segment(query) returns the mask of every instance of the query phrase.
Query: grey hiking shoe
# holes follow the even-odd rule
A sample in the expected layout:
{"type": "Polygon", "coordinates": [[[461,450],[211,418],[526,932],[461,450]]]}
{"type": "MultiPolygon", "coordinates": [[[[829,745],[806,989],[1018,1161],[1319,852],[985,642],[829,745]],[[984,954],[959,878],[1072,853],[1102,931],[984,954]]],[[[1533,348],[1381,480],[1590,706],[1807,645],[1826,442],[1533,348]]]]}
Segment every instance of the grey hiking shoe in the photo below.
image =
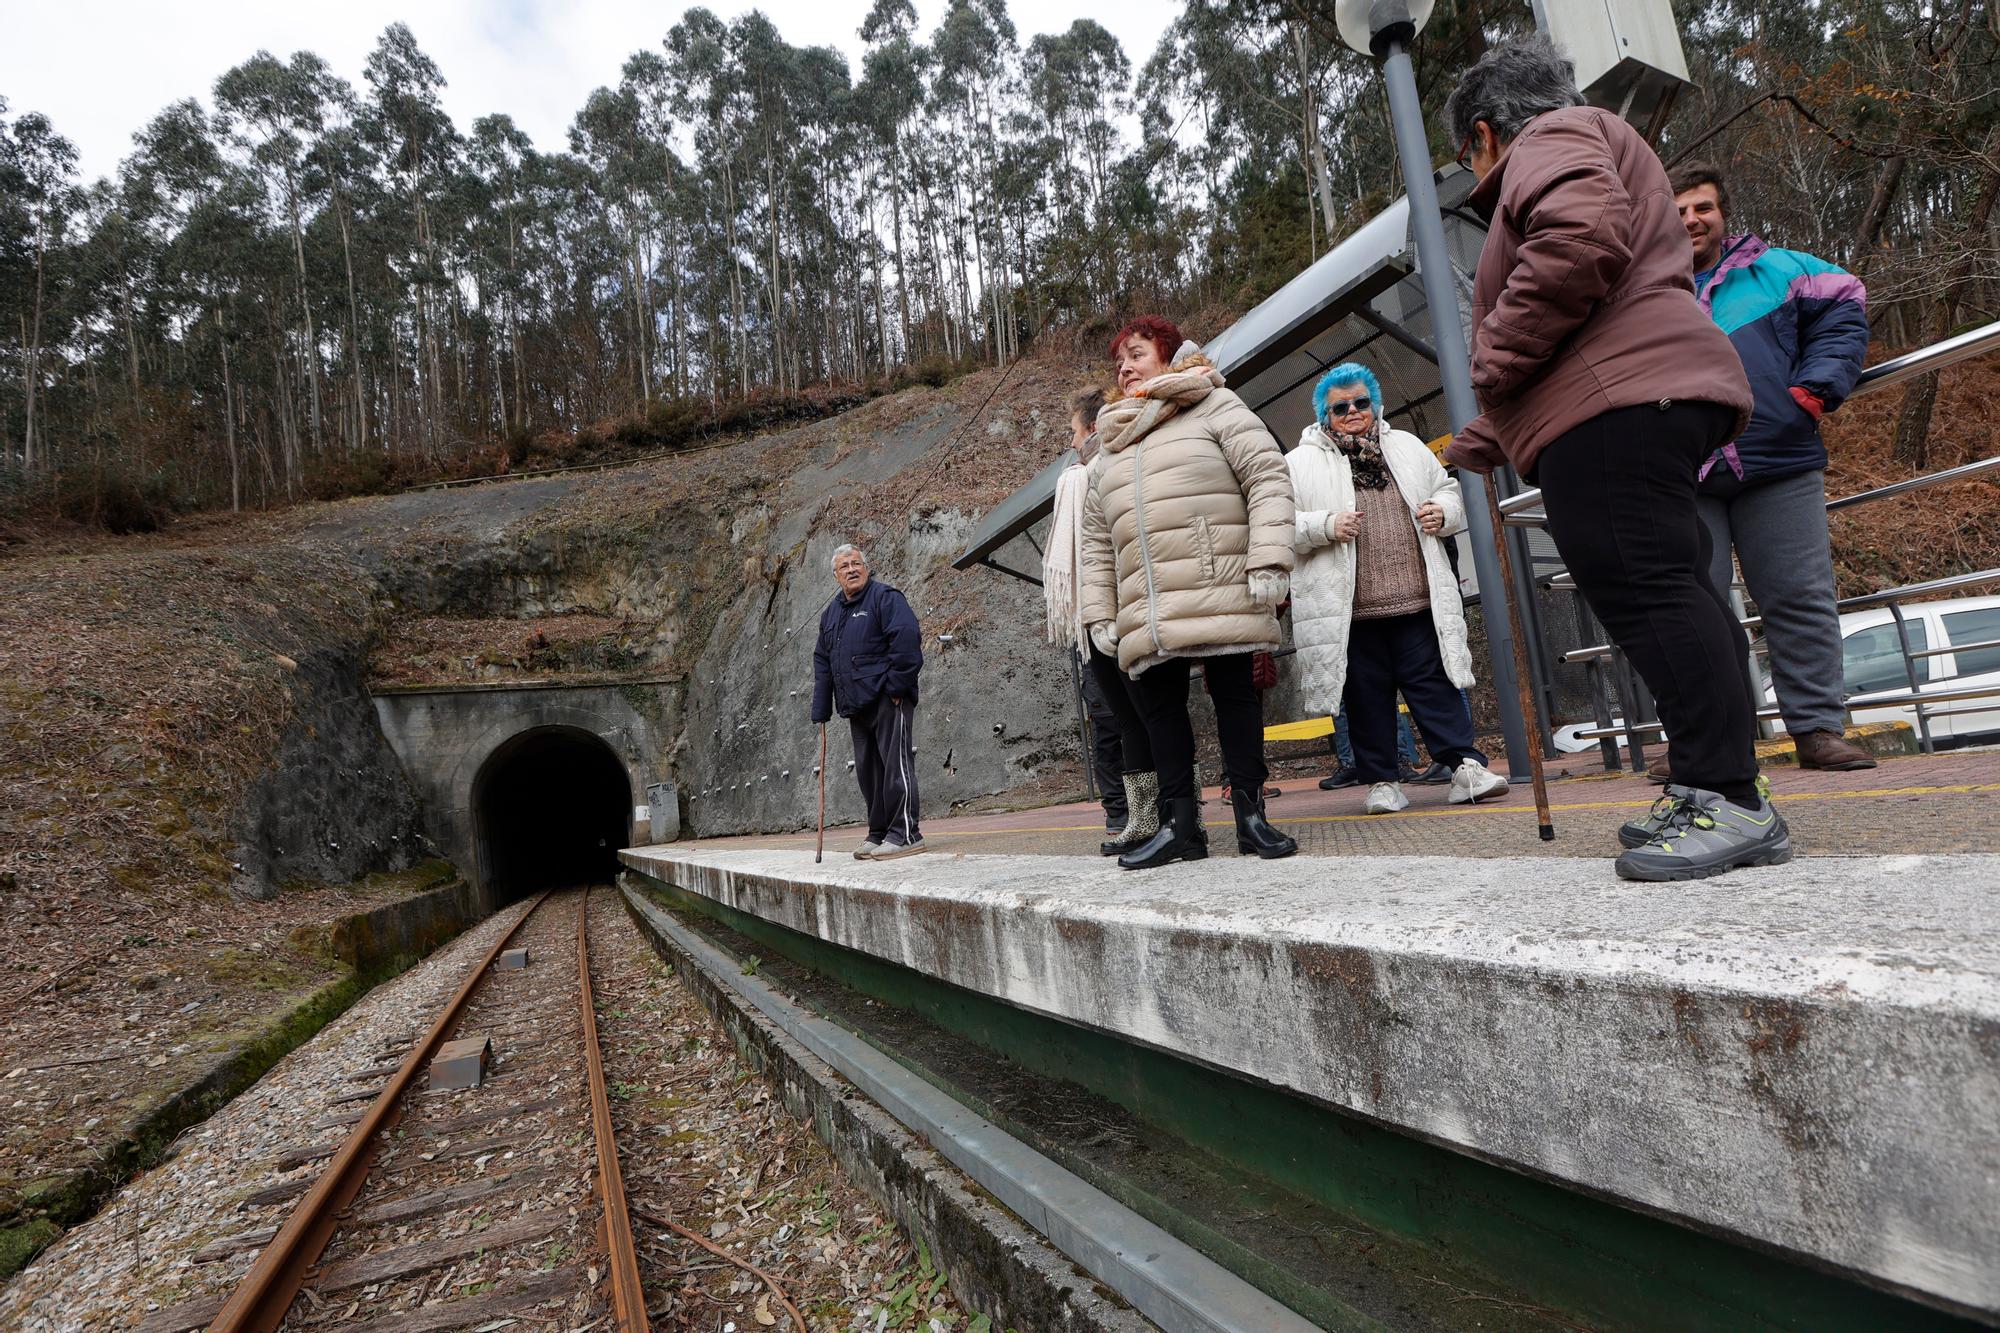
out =
{"type": "Polygon", "coordinates": [[[874,853],[872,860],[885,861],[920,854],[928,849],[922,837],[913,842],[903,843],[888,840],[874,853]]]}
{"type": "Polygon", "coordinates": [[[1670,784],[1667,794],[1674,803],[1650,841],[1619,856],[1614,867],[1620,878],[1645,881],[1668,881],[1702,878],[1742,866],[1774,865],[1789,861],[1793,854],[1786,822],[1767,799],[1755,810],[1730,801],[1716,792],[1670,784]]]}
{"type": "MultiPolygon", "coordinates": [[[[1617,831],[1621,846],[1628,849],[1644,846],[1665,826],[1669,816],[1677,805],[1677,798],[1669,792],[1656,799],[1648,813],[1640,818],[1625,822],[1617,831]]],[[[1761,772],[1755,779],[1756,790],[1761,800],[1768,806],[1771,798],[1771,788],[1768,780],[1761,772]]]]}

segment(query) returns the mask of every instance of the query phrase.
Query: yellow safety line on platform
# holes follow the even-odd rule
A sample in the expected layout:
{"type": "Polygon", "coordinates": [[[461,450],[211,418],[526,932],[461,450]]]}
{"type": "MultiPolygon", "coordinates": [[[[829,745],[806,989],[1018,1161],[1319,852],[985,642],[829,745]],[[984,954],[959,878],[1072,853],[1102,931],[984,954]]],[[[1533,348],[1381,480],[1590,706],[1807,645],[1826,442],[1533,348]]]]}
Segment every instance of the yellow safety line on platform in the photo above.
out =
{"type": "MultiPolygon", "coordinates": [[[[1393,816],[1371,815],[1362,813],[1306,816],[1287,820],[1280,813],[1272,821],[1281,826],[1353,821],[1377,821],[1402,817],[1445,817],[1479,814],[1536,814],[1533,804],[1487,804],[1404,810],[1393,816]]],[[[1923,795],[2000,793],[2000,783],[1868,789],[1846,792],[1781,793],[1780,798],[1786,805],[1809,801],[1923,795]]],[[[1071,832],[1105,832],[1100,824],[1074,826],[1011,827],[961,830],[941,829],[934,827],[926,833],[930,837],[973,837],[1006,834],[1025,834],[1071,832]]],[[[1552,812],[1650,808],[1653,799],[1622,801],[1581,802],[1551,805],[1552,812]]],[[[1233,820],[1204,821],[1204,827],[1224,828],[1233,826],[1233,820]]]]}

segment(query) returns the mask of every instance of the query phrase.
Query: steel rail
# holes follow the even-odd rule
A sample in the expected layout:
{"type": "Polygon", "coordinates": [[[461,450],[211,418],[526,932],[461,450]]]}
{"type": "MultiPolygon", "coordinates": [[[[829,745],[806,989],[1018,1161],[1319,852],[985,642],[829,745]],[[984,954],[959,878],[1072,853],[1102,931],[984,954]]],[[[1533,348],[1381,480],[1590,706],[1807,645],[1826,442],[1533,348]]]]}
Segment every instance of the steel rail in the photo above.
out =
{"type": "Polygon", "coordinates": [[[595,1015],[588,946],[588,914],[589,890],[586,886],[579,909],[577,947],[582,1019],[592,1118],[598,1168],[598,1189],[603,1208],[602,1231],[607,1251],[615,1324],[622,1333],[644,1333],[650,1326],[617,1148],[595,1015]]]}
{"type": "Polygon", "coordinates": [[[462,1014],[472,994],[498,956],[549,895],[545,892],[534,900],[467,975],[422,1039],[416,1043],[362,1118],[224,1304],[209,1328],[216,1333],[271,1333],[281,1324],[336,1228],[337,1219],[359,1191],[374,1160],[379,1136],[400,1117],[402,1098],[462,1014]]]}
{"type": "MultiPolygon", "coordinates": [[[[1946,690],[1912,692],[1907,690],[1848,696],[1842,704],[1847,712],[1877,708],[1928,705],[1934,703],[1959,703],[2000,697],[2000,684],[1981,686],[1969,686],[1946,690]]],[[[1632,733],[1649,734],[1663,732],[1663,723],[1657,720],[1645,720],[1628,725],[1619,723],[1582,729],[1572,733],[1577,739],[1595,739],[1632,733]]],[[[1776,719],[1781,716],[1777,705],[1765,705],[1754,712],[1758,719],[1776,719]]],[[[1954,711],[1973,713],[1999,710],[1981,707],[1960,709],[1954,711]]]]}

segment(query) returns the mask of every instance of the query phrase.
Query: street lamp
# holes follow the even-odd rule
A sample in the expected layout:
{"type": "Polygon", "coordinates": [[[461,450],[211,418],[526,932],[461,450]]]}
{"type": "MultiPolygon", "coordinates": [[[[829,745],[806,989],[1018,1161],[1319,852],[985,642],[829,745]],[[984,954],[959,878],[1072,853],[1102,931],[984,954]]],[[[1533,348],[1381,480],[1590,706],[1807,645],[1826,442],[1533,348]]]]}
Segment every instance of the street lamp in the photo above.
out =
{"type": "MultiPolygon", "coordinates": [[[[1336,0],[1335,17],[1340,36],[1353,50],[1377,59],[1384,78],[1409,209],[1448,421],[1455,434],[1478,415],[1451,261],[1438,201],[1422,109],[1407,47],[1431,16],[1435,0],[1336,0]]],[[[1490,673],[1498,696],[1509,774],[1516,779],[1530,771],[1529,739],[1520,705],[1512,629],[1505,609],[1508,593],[1500,564],[1483,475],[1461,468],[1460,475],[1489,652],[1490,673]]]]}

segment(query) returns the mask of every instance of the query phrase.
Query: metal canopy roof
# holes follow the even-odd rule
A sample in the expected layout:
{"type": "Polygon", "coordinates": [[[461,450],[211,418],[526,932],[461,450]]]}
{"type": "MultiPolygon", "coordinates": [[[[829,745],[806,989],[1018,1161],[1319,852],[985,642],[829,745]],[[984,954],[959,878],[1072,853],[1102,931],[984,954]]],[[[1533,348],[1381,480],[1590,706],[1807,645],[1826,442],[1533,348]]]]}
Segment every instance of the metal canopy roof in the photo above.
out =
{"type": "MultiPolygon", "coordinates": [[[[1324,369],[1350,359],[1368,365],[1382,383],[1385,414],[1392,424],[1428,441],[1449,431],[1431,340],[1431,326],[1411,238],[1408,199],[1404,196],[1206,344],[1204,351],[1286,450],[1312,420],[1311,389],[1324,369]]],[[[952,566],[962,570],[980,564],[1028,577],[992,559],[1003,547],[1051,515],[1056,481],[1073,456],[1066,450],[987,515],[952,566]]],[[[1455,277],[1469,311],[1471,279],[1486,233],[1481,221],[1461,207],[1476,180],[1472,173],[1452,163],[1436,175],[1455,277]]],[[[1537,577],[1545,577],[1560,567],[1551,548],[1534,552],[1537,577]]]]}

